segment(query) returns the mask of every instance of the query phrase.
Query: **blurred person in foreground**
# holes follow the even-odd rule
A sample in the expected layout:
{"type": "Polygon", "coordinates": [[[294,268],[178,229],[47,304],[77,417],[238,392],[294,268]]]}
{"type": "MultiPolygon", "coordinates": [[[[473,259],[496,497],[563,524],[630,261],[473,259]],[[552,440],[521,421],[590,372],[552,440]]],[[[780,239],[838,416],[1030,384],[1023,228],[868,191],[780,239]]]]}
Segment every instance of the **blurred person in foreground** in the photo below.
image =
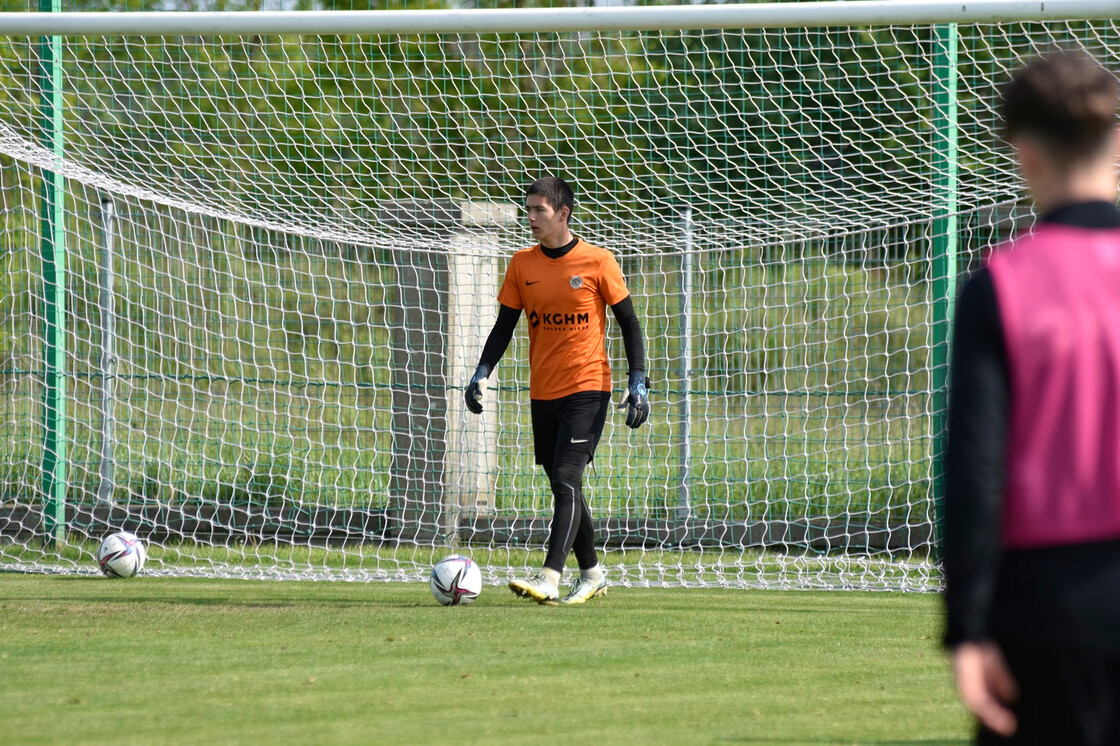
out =
{"type": "Polygon", "coordinates": [[[951,361],[943,556],[946,579],[946,645],[951,652],[959,695],[978,720],[978,744],[1120,744],[1120,238],[1120,210],[1116,209],[1120,174],[1120,82],[1087,54],[1062,50],[1039,58],[1015,73],[1002,99],[1003,129],[1041,218],[1032,231],[999,248],[962,289],[956,313],[951,361]]]}

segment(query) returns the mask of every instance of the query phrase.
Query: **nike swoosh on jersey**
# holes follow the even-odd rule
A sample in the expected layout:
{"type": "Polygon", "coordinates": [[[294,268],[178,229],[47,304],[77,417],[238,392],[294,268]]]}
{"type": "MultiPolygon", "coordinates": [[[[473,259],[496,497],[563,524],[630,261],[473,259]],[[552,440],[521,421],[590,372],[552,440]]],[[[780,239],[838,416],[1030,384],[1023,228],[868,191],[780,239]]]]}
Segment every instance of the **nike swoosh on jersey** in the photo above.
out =
{"type": "Polygon", "coordinates": [[[527,286],[539,283],[541,281],[537,280],[539,281],[525,281],[525,283],[527,286]]]}
{"type": "Polygon", "coordinates": [[[571,438],[570,441],[573,444],[579,444],[586,443],[590,440],[588,439],[579,439],[571,438]]]}

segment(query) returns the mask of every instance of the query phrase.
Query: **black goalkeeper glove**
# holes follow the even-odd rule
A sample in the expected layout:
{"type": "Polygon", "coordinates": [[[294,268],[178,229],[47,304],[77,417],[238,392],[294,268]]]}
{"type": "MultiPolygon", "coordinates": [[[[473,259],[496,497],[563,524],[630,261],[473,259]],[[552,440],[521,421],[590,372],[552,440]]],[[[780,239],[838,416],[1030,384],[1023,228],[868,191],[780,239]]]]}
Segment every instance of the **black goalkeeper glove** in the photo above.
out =
{"type": "Polygon", "coordinates": [[[647,420],[650,409],[648,394],[650,382],[643,371],[631,371],[629,374],[627,391],[618,408],[619,410],[629,406],[625,425],[635,430],[647,420]]]}
{"type": "Polygon", "coordinates": [[[465,400],[468,410],[475,414],[481,414],[483,410],[482,402],[485,392],[488,377],[490,373],[490,369],[485,365],[480,364],[477,368],[468,385],[465,390],[465,400]]]}

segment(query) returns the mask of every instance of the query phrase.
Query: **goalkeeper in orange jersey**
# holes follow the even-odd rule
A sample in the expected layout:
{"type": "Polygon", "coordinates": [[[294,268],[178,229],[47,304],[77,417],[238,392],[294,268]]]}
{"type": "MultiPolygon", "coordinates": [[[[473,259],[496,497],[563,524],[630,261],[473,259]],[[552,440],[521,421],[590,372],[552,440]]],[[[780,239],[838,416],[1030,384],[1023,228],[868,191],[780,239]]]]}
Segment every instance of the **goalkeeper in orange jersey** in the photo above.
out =
{"type": "Polygon", "coordinates": [[[619,408],[628,408],[626,424],[635,429],[645,422],[649,414],[648,390],[641,328],[619,264],[609,251],[589,244],[571,234],[569,224],[575,198],[569,185],[557,177],[537,179],[527,190],[528,221],[537,244],[513,254],[498,296],[500,311],[464,396],[469,411],[480,414],[486,381],[504,353],[523,310],[528,320],[531,412],[535,457],[550,480],[555,505],[542,573],[508,583],[514,594],[546,604],[580,604],[607,591],[607,580],[597,555],[593,524],[583,492],[583,472],[592,458],[604,427],[611,391],[611,372],[605,348],[606,306],[610,307],[621,328],[629,369],[626,393],[619,408]],[[568,554],[574,550],[581,574],[562,600],[559,596],[559,584],[568,554]]]}

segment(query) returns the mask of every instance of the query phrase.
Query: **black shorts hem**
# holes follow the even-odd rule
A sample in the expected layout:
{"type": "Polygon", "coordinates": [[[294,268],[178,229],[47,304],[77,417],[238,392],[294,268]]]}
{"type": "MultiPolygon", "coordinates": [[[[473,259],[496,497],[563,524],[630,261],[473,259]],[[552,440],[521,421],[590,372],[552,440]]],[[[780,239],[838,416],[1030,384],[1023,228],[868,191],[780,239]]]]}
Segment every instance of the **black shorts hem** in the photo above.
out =
{"type": "Polygon", "coordinates": [[[555,461],[557,455],[566,451],[586,453],[589,463],[592,459],[603,431],[611,396],[610,392],[578,392],[556,400],[530,400],[533,429],[535,462],[547,468],[555,461]]]}

